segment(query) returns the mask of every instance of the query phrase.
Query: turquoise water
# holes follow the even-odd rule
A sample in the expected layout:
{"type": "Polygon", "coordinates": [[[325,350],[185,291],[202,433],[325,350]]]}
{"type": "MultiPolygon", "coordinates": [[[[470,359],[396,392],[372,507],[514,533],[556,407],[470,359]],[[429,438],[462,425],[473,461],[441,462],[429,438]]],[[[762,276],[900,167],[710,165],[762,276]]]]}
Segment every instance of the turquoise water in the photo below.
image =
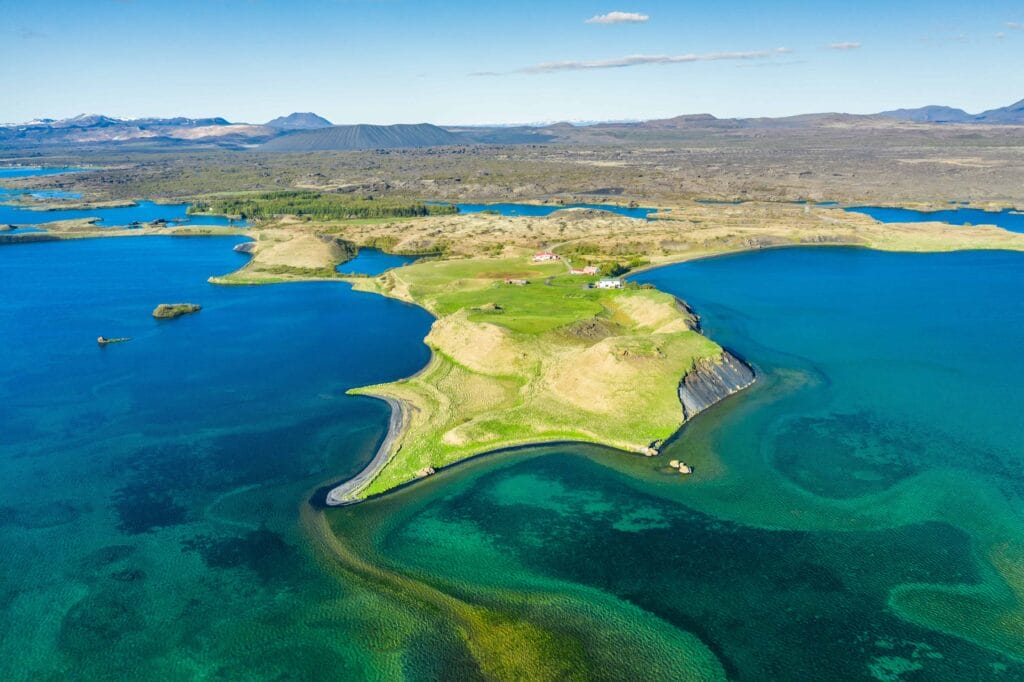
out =
{"type": "Polygon", "coordinates": [[[980,209],[962,208],[933,211],[920,211],[911,209],[884,207],[865,207],[850,207],[845,210],[868,215],[882,222],[914,223],[919,222],[941,222],[956,225],[995,225],[1014,232],[1024,232],[1024,212],[1008,209],[1000,211],[985,211],[980,209]]]}
{"type": "Polygon", "coordinates": [[[1024,380],[1024,255],[992,252],[911,255],[832,248],[780,250],[700,261],[647,272],[634,278],[683,297],[701,313],[707,334],[752,361],[761,377],[753,389],[698,417],[656,461],[583,445],[537,448],[478,459],[378,502],[331,513],[338,535],[372,543],[372,560],[478,607],[506,613],[552,632],[560,650],[596,677],[619,679],[642,670],[644,679],[679,679],[686,674],[753,680],[953,680],[1024,679],[1024,492],[1019,473],[1024,465],[1024,397],[1018,388],[1024,380]],[[666,458],[686,459],[699,472],[688,480],[666,473],[666,458]]]}
{"type": "Polygon", "coordinates": [[[7,166],[9,167],[0,167],[0,179],[53,175],[71,172],[80,172],[87,169],[76,167],[52,167],[48,168],[38,167],[7,166]]]}
{"type": "Polygon", "coordinates": [[[508,203],[476,204],[470,203],[460,203],[456,205],[460,213],[478,213],[486,211],[493,211],[505,216],[530,217],[543,217],[548,216],[560,210],[577,208],[584,209],[600,210],[636,219],[648,219],[651,214],[657,212],[657,208],[646,208],[642,207],[632,208],[607,204],[589,204],[585,203],[560,205],[543,205],[508,203]]]}
{"type": "Polygon", "coordinates": [[[376,276],[388,270],[408,264],[417,260],[420,256],[411,256],[388,254],[378,249],[368,248],[360,248],[356,257],[337,266],[336,271],[346,274],[354,274],[372,276],[376,276]]]}
{"type": "Polygon", "coordinates": [[[383,402],[345,396],[348,387],[397,379],[422,367],[429,355],[422,341],[432,318],[420,309],[334,283],[287,284],[264,287],[215,287],[205,279],[240,268],[247,258],[231,250],[242,238],[184,238],[171,236],[42,243],[0,247],[0,325],[5,343],[0,359],[0,476],[4,481],[0,515],[0,679],[323,679],[326,670],[338,679],[361,679],[388,672],[401,656],[382,649],[380,635],[412,639],[431,616],[389,607],[388,598],[341,582],[323,570],[299,523],[314,488],[354,474],[371,457],[389,416],[383,402]],[[170,321],[154,321],[150,313],[159,302],[201,303],[202,312],[170,321]],[[94,341],[100,334],[132,340],[102,348],[94,341]],[[387,613],[387,630],[376,619],[387,613]]]}
{"type": "MultiPolygon", "coordinates": [[[[189,204],[159,204],[147,201],[141,201],[131,206],[111,208],[77,209],[65,209],[50,211],[38,211],[26,206],[0,204],[0,224],[35,225],[56,221],[95,218],[97,225],[104,227],[131,225],[135,223],[144,223],[162,219],[173,225],[188,225],[245,227],[248,223],[243,220],[233,220],[225,216],[188,215],[189,204]]],[[[39,199],[53,199],[61,200],[81,198],[79,193],[56,190],[23,190],[0,187],[0,197],[14,197],[27,194],[39,199]]],[[[60,173],[84,171],[79,168],[0,168],[0,179],[55,175],[60,173]]]]}

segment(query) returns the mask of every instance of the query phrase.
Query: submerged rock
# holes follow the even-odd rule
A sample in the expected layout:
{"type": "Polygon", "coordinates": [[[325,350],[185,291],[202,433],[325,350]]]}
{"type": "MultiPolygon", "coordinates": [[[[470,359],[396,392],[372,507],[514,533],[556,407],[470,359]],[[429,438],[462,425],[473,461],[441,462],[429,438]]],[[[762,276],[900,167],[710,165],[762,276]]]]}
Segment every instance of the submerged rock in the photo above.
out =
{"type": "Polygon", "coordinates": [[[727,351],[723,352],[718,358],[706,358],[697,361],[694,367],[684,378],[679,387],[679,396],[683,406],[684,418],[688,420],[727,397],[752,384],[756,376],[750,367],[727,351]]]}
{"type": "Polygon", "coordinates": [[[161,304],[156,307],[152,314],[154,318],[161,319],[172,319],[201,310],[201,306],[197,304],[187,303],[178,303],[176,304],[161,304]]]}
{"type": "Polygon", "coordinates": [[[97,342],[101,347],[107,345],[126,342],[130,340],[130,337],[108,338],[101,335],[97,338],[97,342]]]}

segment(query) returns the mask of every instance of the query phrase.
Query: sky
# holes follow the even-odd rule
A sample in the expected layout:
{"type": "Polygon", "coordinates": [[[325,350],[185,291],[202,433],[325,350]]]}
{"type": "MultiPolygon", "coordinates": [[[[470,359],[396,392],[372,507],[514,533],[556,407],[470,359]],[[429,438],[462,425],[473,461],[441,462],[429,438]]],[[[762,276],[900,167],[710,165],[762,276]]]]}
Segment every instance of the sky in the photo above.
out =
{"type": "Polygon", "coordinates": [[[232,121],[259,122],[294,111],[313,111],[337,123],[399,123],[478,124],[647,119],[706,112],[721,117],[776,116],[828,111],[870,113],[893,108],[943,104],[976,112],[1024,99],[1024,3],[1000,0],[966,3],[961,0],[844,1],[746,0],[695,2],[688,0],[312,0],[307,2],[276,0],[0,0],[0,123],[98,113],[125,118],[149,116],[222,116],[232,121]]]}

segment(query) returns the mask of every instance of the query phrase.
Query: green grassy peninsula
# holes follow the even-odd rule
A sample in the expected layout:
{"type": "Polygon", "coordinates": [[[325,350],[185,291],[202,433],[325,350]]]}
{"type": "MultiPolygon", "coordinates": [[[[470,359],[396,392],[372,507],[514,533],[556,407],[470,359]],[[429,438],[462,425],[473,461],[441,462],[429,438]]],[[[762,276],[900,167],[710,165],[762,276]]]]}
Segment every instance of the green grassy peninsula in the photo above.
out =
{"type": "Polygon", "coordinates": [[[564,262],[534,263],[527,251],[508,257],[424,262],[394,270],[375,280],[357,281],[357,286],[419,304],[438,318],[426,340],[434,355],[426,368],[413,378],[357,389],[353,393],[386,398],[403,413],[400,431],[386,444],[391,449],[379,473],[360,487],[346,490],[345,500],[379,493],[463,459],[496,449],[531,443],[567,440],[601,443],[646,454],[680,428],[683,418],[678,391],[680,380],[701,361],[715,361],[725,353],[719,346],[696,331],[693,316],[671,296],[654,290],[628,287],[621,289],[590,288],[596,278],[570,275],[564,262]]]}

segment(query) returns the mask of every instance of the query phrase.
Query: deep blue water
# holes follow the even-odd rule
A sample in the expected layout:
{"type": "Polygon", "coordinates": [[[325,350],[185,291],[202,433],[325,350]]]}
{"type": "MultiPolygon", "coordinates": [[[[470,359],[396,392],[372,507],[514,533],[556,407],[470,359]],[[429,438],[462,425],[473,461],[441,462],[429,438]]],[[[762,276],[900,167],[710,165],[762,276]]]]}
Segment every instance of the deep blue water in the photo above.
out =
{"type": "Polygon", "coordinates": [[[299,528],[299,511],[315,487],[356,473],[372,454],[389,416],[383,402],[344,395],[350,387],[397,379],[421,368],[430,356],[422,341],[433,319],[421,309],[334,283],[216,287],[205,280],[240,268],[248,258],[231,250],[242,238],[160,236],[0,246],[0,327],[4,341],[0,361],[0,546],[0,680],[40,679],[73,671],[76,679],[190,679],[218,675],[233,679],[312,678],[311,669],[336,671],[344,679],[366,679],[364,643],[339,635],[373,603],[350,603],[355,595],[317,567],[299,528]],[[200,313],[159,322],[150,313],[160,302],[193,302],[204,306],[200,313]],[[98,336],[131,337],[131,341],[99,348],[98,336]],[[308,625],[329,617],[331,628],[308,625]]]}
{"type": "Polygon", "coordinates": [[[403,266],[416,260],[420,256],[411,256],[388,254],[378,249],[361,247],[356,257],[337,266],[336,271],[346,274],[355,274],[371,276],[376,276],[390,269],[403,266]]]}
{"type": "Polygon", "coordinates": [[[941,222],[956,225],[995,225],[1014,232],[1024,232],[1024,212],[1007,209],[998,212],[967,208],[961,208],[933,211],[923,211],[901,208],[863,206],[846,208],[846,210],[868,215],[882,222],[912,223],[917,222],[941,222]]]}
{"type": "Polygon", "coordinates": [[[479,204],[465,203],[455,204],[461,213],[478,213],[486,211],[494,211],[505,216],[530,217],[544,217],[563,209],[579,208],[605,211],[632,218],[643,219],[648,219],[650,214],[657,212],[657,208],[646,208],[642,207],[632,208],[607,204],[587,204],[543,205],[508,203],[479,204]]]}

